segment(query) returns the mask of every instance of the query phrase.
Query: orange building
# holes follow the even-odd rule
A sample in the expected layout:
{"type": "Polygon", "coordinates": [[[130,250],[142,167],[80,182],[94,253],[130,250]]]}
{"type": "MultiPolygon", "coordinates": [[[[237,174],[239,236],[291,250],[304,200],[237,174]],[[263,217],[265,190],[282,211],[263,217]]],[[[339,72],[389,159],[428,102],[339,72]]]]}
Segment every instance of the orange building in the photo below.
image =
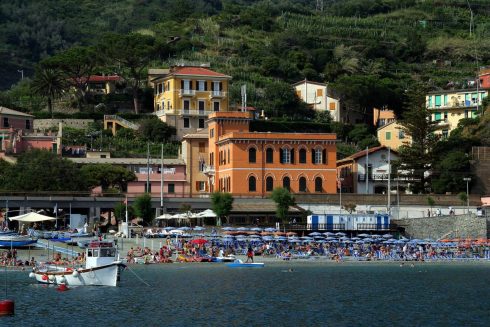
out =
{"type": "Polygon", "coordinates": [[[210,114],[208,123],[209,141],[209,165],[205,171],[210,179],[211,191],[225,191],[236,195],[259,196],[263,197],[269,194],[276,187],[286,187],[293,193],[336,193],[336,135],[323,133],[289,133],[249,132],[249,125],[253,115],[247,112],[216,112],[210,114]]]}

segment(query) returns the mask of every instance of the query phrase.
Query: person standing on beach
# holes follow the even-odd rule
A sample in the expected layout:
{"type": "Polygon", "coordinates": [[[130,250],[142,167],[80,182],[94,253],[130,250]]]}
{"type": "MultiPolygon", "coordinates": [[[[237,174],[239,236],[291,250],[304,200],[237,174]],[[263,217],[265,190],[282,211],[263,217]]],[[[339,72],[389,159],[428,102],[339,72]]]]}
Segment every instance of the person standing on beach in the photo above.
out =
{"type": "Polygon", "coordinates": [[[253,256],[254,258],[254,252],[251,246],[249,246],[247,253],[247,258],[246,263],[248,263],[250,259],[253,264],[254,261],[253,256]]]}

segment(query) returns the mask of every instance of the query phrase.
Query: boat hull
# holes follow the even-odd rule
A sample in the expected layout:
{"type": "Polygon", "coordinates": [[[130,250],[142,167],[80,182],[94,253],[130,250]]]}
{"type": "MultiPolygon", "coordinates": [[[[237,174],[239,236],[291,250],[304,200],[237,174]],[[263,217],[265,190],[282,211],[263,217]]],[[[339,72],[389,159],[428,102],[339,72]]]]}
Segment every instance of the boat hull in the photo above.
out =
{"type": "Polygon", "coordinates": [[[234,263],[229,263],[225,265],[232,268],[262,268],[264,267],[264,263],[240,263],[232,262],[234,263]]]}
{"type": "Polygon", "coordinates": [[[33,240],[31,239],[29,240],[21,240],[13,241],[15,240],[10,241],[6,240],[0,240],[0,247],[10,248],[11,247],[15,248],[18,247],[22,247],[29,246],[37,242],[37,240],[33,240]]]}
{"type": "Polygon", "coordinates": [[[37,281],[44,284],[65,284],[68,286],[117,286],[118,282],[118,276],[120,267],[125,267],[120,261],[116,261],[110,264],[91,268],[81,268],[73,270],[69,268],[64,268],[60,270],[52,271],[34,270],[34,274],[37,281]]]}

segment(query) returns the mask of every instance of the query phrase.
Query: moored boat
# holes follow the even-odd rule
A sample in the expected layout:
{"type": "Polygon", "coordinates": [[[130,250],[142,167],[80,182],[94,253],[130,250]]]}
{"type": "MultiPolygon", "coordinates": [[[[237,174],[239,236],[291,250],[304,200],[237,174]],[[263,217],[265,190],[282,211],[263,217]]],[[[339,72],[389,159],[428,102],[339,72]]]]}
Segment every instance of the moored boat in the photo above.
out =
{"type": "Polygon", "coordinates": [[[8,235],[4,235],[0,236],[0,247],[23,247],[31,245],[37,242],[37,239],[22,235],[16,234],[12,234],[8,235]]]}
{"type": "Polygon", "coordinates": [[[125,266],[118,258],[117,249],[113,241],[91,241],[86,249],[86,262],[85,267],[72,267],[49,265],[44,265],[35,267],[29,277],[35,278],[39,283],[50,284],[64,284],[68,286],[84,286],[88,285],[99,286],[117,286],[120,268],[125,266]]]}
{"type": "Polygon", "coordinates": [[[227,263],[226,266],[234,268],[246,267],[247,268],[260,268],[264,267],[264,263],[251,263],[243,262],[242,260],[238,259],[231,263],[227,263]]]}

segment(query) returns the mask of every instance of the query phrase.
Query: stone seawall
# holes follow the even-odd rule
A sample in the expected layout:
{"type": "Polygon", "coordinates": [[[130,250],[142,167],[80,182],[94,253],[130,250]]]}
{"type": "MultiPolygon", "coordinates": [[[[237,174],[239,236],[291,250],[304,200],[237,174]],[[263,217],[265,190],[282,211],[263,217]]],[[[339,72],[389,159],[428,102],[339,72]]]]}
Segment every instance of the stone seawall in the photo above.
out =
{"type": "Polygon", "coordinates": [[[487,237],[488,223],[486,218],[473,215],[460,215],[456,216],[447,216],[424,218],[393,219],[392,222],[405,230],[406,237],[422,239],[431,238],[431,239],[448,238],[474,238],[487,237]]]}
{"type": "Polygon", "coordinates": [[[53,128],[58,128],[60,122],[62,122],[64,127],[68,127],[80,129],[86,129],[90,123],[92,123],[95,121],[92,119],[35,119],[33,123],[33,129],[36,131],[42,131],[53,128]]]}

